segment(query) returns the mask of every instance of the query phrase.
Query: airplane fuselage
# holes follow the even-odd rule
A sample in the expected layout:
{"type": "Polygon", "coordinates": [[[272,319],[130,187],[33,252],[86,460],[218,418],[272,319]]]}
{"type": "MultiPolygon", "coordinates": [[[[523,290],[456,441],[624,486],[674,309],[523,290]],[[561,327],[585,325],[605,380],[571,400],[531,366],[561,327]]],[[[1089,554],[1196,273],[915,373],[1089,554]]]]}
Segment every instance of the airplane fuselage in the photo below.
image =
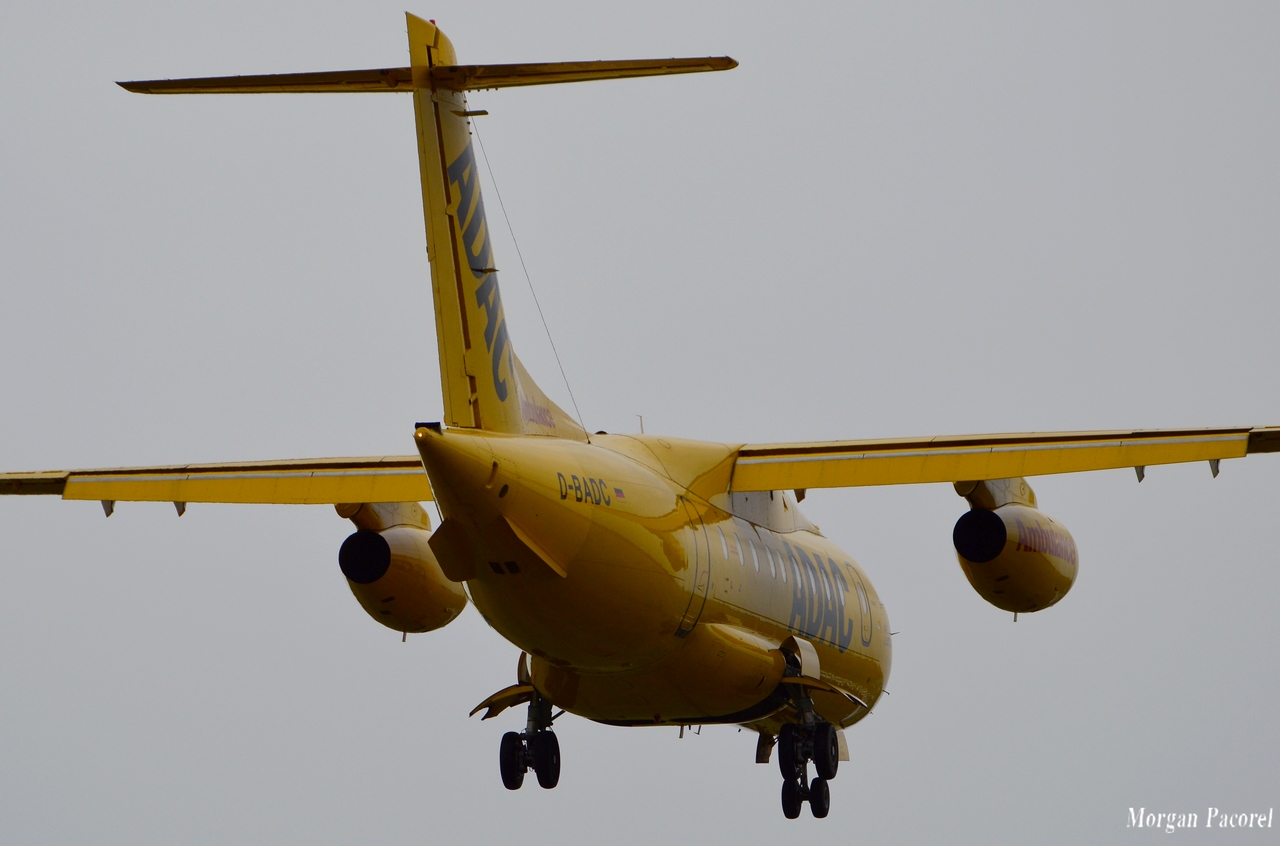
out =
{"type": "Polygon", "coordinates": [[[823,680],[854,695],[862,704],[831,692],[814,691],[814,705],[820,716],[842,727],[858,720],[875,704],[888,678],[891,652],[887,615],[869,580],[851,557],[825,538],[799,512],[792,498],[779,492],[728,494],[734,448],[719,444],[644,436],[595,435],[590,442],[431,428],[419,428],[416,439],[444,518],[462,528],[475,570],[464,575],[475,606],[500,634],[533,656],[533,682],[561,708],[589,719],[618,724],[766,723],[786,716],[791,705],[778,683],[785,670],[776,645],[793,635],[811,642],[818,652],[823,680]]]}

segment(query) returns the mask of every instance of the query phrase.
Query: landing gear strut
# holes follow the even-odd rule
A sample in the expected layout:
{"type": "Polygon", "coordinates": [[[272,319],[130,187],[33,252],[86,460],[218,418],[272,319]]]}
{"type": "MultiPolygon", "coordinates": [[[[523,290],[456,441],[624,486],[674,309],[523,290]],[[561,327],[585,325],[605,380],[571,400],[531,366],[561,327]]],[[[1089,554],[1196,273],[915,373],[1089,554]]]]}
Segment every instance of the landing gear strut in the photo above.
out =
{"type": "Polygon", "coordinates": [[[795,699],[802,720],[800,724],[789,723],[782,726],[777,739],[779,769],[784,780],[781,793],[781,799],[784,815],[789,819],[798,818],[803,802],[808,801],[814,818],[823,818],[827,816],[830,806],[828,781],[836,776],[839,762],[839,738],[835,726],[818,720],[813,710],[811,698],[802,689],[795,699]],[[815,765],[817,776],[810,782],[808,775],[808,764],[811,760],[815,765]]]}
{"type": "Polygon", "coordinates": [[[528,707],[528,719],[525,732],[508,732],[502,737],[499,754],[500,771],[504,786],[510,790],[518,789],[522,786],[526,772],[531,769],[535,772],[539,785],[545,789],[552,789],[558,784],[561,761],[558,740],[551,728],[553,720],[550,701],[535,693],[528,707]]]}

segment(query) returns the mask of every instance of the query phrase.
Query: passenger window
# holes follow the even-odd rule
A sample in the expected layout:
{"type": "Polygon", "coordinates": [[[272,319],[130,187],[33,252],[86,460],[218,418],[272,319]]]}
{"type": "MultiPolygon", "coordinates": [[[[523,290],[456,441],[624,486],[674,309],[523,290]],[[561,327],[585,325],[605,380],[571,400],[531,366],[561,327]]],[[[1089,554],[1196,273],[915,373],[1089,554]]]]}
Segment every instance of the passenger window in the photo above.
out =
{"type": "MultiPolygon", "coordinates": [[[[747,539],[751,549],[754,566],[756,572],[760,572],[760,565],[757,544],[753,539],[747,539]]],[[[744,564],[745,566],[745,559],[744,564]]]]}
{"type": "Polygon", "coordinates": [[[814,570],[807,570],[807,578],[815,582],[812,588],[816,595],[822,597],[824,601],[827,598],[821,572],[820,559],[810,553],[815,565],[814,570]]]}
{"type": "Polygon", "coordinates": [[[729,554],[727,541],[722,527],[717,526],[717,530],[722,544],[723,555],[726,562],[729,558],[729,554]]]}
{"type": "Polygon", "coordinates": [[[745,552],[743,551],[741,541],[736,532],[731,532],[730,535],[734,542],[730,547],[731,552],[738,557],[739,557],[741,565],[745,565],[745,552]]]}

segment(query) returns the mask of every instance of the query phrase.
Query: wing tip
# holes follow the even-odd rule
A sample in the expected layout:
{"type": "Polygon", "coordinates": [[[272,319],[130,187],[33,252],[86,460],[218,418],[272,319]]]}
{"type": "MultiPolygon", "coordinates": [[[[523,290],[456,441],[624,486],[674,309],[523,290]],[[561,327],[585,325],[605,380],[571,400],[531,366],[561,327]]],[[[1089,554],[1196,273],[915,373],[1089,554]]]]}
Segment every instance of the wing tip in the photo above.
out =
{"type": "Polygon", "coordinates": [[[54,471],[50,472],[40,472],[0,474],[0,495],[49,495],[62,496],[69,473],[65,471],[54,471]]]}

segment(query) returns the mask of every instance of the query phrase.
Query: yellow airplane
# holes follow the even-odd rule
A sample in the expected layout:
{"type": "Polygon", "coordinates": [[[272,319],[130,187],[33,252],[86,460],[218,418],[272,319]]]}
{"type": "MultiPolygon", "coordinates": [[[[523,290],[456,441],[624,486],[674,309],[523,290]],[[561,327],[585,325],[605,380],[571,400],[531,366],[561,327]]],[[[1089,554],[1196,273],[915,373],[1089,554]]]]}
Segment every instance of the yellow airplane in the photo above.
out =
{"type": "Polygon", "coordinates": [[[503,785],[517,790],[531,769],[544,789],[557,784],[561,758],[553,724],[562,712],[617,726],[736,724],[758,732],[756,761],[767,764],[777,750],[784,815],[795,819],[806,801],[815,817],[828,815],[830,782],[848,755],[843,730],[868,715],[884,691],[891,667],[892,634],[884,605],[863,570],[803,516],[797,505],[811,488],[948,482],[970,504],[952,532],[959,563],[980,597],[1015,615],[1049,608],[1069,592],[1079,566],[1076,544],[1065,527],[1039,510],[1027,476],[1132,467],[1141,481],[1146,466],[1206,460],[1216,477],[1220,460],[1280,450],[1280,428],[1068,432],[750,445],[588,432],[543,393],[517,358],[506,323],[469,127],[468,90],[732,69],[730,57],[505,65],[459,65],[452,44],[433,23],[408,14],[409,68],[120,83],[128,91],[157,94],[210,93],[404,92],[413,95],[443,397],[443,421],[415,424],[413,455],[3,474],[0,493],[101,501],[108,517],[119,501],[173,502],[180,516],[190,502],[330,504],[356,527],[337,555],[354,597],[375,621],[405,635],[440,629],[472,602],[490,625],[520,650],[514,683],[481,701],[485,720],[517,705],[528,705],[526,729],[502,736],[498,756],[503,785]],[[420,502],[435,501],[441,521],[435,527],[420,502]]]}

